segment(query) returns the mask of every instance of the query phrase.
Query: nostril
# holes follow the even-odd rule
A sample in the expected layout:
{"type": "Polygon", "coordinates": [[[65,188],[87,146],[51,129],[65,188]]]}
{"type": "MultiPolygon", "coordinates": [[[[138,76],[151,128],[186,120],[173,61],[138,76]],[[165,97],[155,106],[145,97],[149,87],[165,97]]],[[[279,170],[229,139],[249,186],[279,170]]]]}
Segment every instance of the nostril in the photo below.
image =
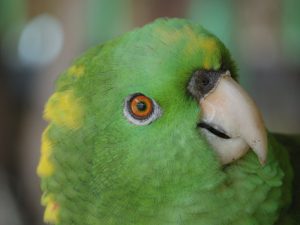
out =
{"type": "Polygon", "coordinates": [[[211,91],[215,88],[218,83],[218,81],[223,73],[223,71],[203,70],[198,70],[193,73],[193,74],[189,81],[187,88],[190,94],[198,100],[204,97],[211,91]]]}
{"type": "Polygon", "coordinates": [[[203,86],[207,86],[210,82],[209,78],[207,77],[202,77],[201,83],[203,86]]]}

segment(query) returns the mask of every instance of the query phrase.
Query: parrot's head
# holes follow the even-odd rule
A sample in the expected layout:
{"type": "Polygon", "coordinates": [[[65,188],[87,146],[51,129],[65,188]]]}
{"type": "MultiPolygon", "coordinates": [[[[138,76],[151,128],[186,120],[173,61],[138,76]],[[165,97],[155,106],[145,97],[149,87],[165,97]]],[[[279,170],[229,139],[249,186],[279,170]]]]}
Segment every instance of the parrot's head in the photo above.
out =
{"type": "Polygon", "coordinates": [[[233,198],[235,189],[239,188],[241,184],[233,184],[229,178],[244,162],[259,169],[266,163],[267,151],[267,135],[260,115],[253,101],[237,82],[236,68],[228,51],[221,41],[202,27],[180,19],[160,19],[149,25],[126,34],[93,49],[77,60],[74,65],[59,78],[56,91],[46,106],[45,118],[51,122],[43,137],[43,154],[38,173],[43,177],[44,201],[47,206],[45,217],[47,221],[68,224],[203,224],[212,224],[221,213],[227,222],[230,214],[240,207],[236,205],[228,206],[225,199],[233,198]],[[215,190],[225,190],[216,194],[215,190]]]}

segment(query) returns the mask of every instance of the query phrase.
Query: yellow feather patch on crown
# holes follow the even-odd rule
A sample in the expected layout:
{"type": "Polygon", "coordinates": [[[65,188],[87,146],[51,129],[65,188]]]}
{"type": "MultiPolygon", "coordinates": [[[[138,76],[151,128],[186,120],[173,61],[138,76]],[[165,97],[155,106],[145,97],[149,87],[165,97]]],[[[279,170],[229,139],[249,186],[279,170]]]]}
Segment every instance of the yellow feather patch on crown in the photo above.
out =
{"type": "Polygon", "coordinates": [[[216,58],[216,56],[220,54],[219,51],[218,45],[215,39],[213,38],[204,38],[199,42],[200,46],[200,48],[202,48],[205,53],[204,55],[203,64],[204,69],[210,69],[214,66],[214,62],[216,58]]]}
{"type": "Polygon", "coordinates": [[[42,136],[41,155],[41,156],[38,167],[37,168],[37,174],[41,177],[47,177],[52,175],[54,170],[54,166],[50,160],[49,161],[50,154],[51,156],[52,150],[51,143],[46,133],[47,133],[48,127],[44,132],[42,136]]]}
{"type": "Polygon", "coordinates": [[[48,223],[52,223],[53,224],[58,222],[58,218],[59,204],[52,199],[54,198],[50,195],[43,195],[42,200],[42,205],[46,207],[44,213],[44,221],[48,223]]]}
{"type": "Polygon", "coordinates": [[[188,36],[189,40],[186,44],[184,50],[187,55],[192,55],[195,51],[195,49],[201,49],[203,52],[204,59],[203,60],[203,65],[204,69],[210,69],[214,68],[215,69],[219,66],[218,57],[215,57],[219,55],[220,55],[219,48],[217,41],[214,37],[201,37],[196,34],[195,33],[189,26],[183,26],[179,31],[175,30],[172,32],[169,31],[161,28],[157,28],[155,31],[160,37],[162,40],[166,40],[166,42],[170,44],[174,44],[179,41],[182,40],[184,36],[188,36]]]}
{"type": "Polygon", "coordinates": [[[66,90],[68,91],[58,92],[54,93],[50,98],[46,106],[45,111],[44,118],[49,121],[51,121],[56,124],[62,126],[72,129],[78,129],[81,125],[83,112],[79,102],[79,99],[75,97],[74,93],[70,90],[66,90]]]}
{"type": "Polygon", "coordinates": [[[182,33],[178,31],[175,31],[171,32],[160,27],[157,27],[154,32],[158,35],[159,35],[160,39],[163,41],[164,41],[169,44],[174,44],[182,38],[182,33]]]}
{"type": "Polygon", "coordinates": [[[203,53],[203,68],[206,69],[210,69],[214,68],[215,69],[219,66],[218,57],[220,54],[219,48],[217,40],[213,37],[203,37],[196,35],[194,31],[189,27],[183,27],[182,30],[182,34],[183,32],[185,36],[189,36],[189,41],[186,45],[184,50],[187,55],[192,55],[195,51],[197,49],[202,51],[203,53]]]}
{"type": "Polygon", "coordinates": [[[199,40],[200,42],[199,36],[197,36],[193,30],[192,31],[190,27],[182,27],[183,31],[182,31],[185,36],[189,36],[189,40],[186,45],[184,50],[186,54],[191,55],[194,51],[195,53],[195,47],[198,47],[199,45],[199,40]]]}
{"type": "Polygon", "coordinates": [[[209,53],[214,53],[217,49],[218,51],[218,46],[216,40],[213,38],[205,38],[200,42],[200,46],[204,49],[209,53]]]}

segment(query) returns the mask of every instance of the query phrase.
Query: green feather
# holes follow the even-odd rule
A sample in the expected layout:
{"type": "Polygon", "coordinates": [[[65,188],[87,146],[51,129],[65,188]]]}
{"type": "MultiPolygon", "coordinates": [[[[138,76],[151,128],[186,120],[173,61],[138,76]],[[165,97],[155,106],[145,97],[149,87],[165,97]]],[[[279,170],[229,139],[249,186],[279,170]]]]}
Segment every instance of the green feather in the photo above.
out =
{"type": "Polygon", "coordinates": [[[56,203],[59,207],[52,212],[57,214],[54,220],[45,215],[45,220],[60,225],[99,225],[168,225],[261,224],[265,225],[273,224],[278,220],[280,213],[290,203],[291,183],[291,170],[288,155],[284,148],[270,135],[268,160],[265,166],[260,165],[255,155],[251,152],[241,159],[224,168],[220,164],[215,153],[205,139],[197,132],[196,125],[200,111],[196,102],[186,94],[186,88],[189,78],[194,71],[201,68],[217,70],[223,68],[230,70],[233,77],[237,78],[236,69],[227,49],[216,37],[200,26],[183,19],[160,19],[152,23],[91,49],[75,62],[73,66],[58,78],[56,89],[56,96],[71,96],[66,98],[54,97],[60,104],[48,103],[44,116],[49,120],[49,126],[44,135],[50,140],[51,150],[48,159],[53,165],[55,171],[50,175],[42,177],[42,188],[46,196],[52,196],[47,208],[51,212],[49,204],[56,203]],[[154,99],[163,110],[162,116],[148,126],[137,126],[128,122],[123,114],[124,100],[129,94],[140,92],[154,99]],[[73,105],[78,109],[74,111],[67,110],[73,105]]]}

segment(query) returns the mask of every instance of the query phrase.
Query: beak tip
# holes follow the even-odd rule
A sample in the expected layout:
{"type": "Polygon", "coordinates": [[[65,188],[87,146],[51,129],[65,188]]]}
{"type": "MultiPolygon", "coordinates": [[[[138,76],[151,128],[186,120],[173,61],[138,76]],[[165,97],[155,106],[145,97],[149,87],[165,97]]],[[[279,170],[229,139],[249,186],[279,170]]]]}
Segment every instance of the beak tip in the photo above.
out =
{"type": "Polygon", "coordinates": [[[265,166],[267,161],[267,150],[265,147],[264,151],[260,152],[264,154],[259,154],[255,153],[258,155],[258,159],[261,165],[261,166],[265,166]]]}
{"type": "Polygon", "coordinates": [[[265,166],[266,163],[266,159],[264,159],[260,158],[259,161],[261,165],[261,166],[265,166]]]}

